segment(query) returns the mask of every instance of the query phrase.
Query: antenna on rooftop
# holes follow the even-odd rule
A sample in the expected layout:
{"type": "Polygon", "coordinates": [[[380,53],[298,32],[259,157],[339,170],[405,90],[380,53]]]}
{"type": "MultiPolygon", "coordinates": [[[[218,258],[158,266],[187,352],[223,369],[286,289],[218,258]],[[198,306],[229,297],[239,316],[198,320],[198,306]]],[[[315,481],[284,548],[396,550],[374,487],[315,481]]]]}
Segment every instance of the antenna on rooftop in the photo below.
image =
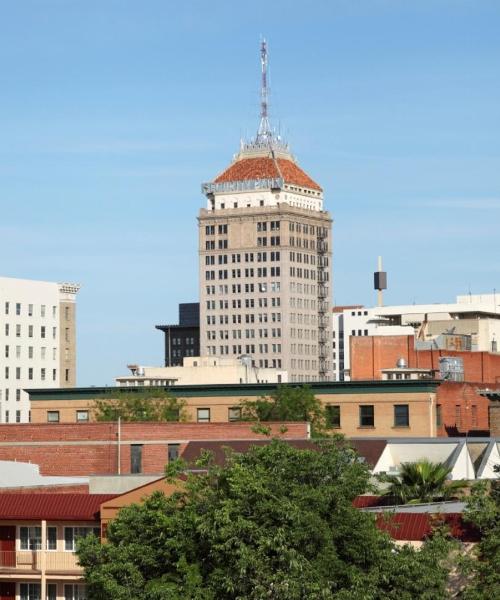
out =
{"type": "Polygon", "coordinates": [[[257,137],[257,141],[267,141],[271,136],[271,130],[268,115],[268,99],[269,95],[268,84],[268,77],[267,73],[268,67],[267,44],[266,40],[264,38],[261,42],[260,54],[261,60],[261,93],[260,91],[261,101],[260,122],[257,137]]]}

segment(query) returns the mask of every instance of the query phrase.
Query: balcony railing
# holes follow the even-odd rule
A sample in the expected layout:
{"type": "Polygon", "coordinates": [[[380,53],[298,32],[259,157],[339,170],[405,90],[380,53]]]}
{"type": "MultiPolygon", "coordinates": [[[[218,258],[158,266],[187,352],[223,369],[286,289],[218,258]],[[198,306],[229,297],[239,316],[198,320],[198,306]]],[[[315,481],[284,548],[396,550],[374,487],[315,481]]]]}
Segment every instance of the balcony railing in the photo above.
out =
{"type": "Polygon", "coordinates": [[[64,572],[82,572],[83,570],[78,563],[77,555],[73,552],[49,551],[36,551],[22,550],[20,551],[0,551],[0,570],[22,570],[41,571],[43,562],[43,554],[45,554],[45,571],[64,572]]]}

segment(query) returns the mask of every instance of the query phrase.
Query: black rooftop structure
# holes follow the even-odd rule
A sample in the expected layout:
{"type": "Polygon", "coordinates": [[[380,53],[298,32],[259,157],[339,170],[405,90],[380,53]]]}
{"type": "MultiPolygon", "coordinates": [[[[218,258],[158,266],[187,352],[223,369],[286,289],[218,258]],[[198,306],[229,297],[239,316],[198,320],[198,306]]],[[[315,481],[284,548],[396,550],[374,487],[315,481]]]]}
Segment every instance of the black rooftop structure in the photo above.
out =
{"type": "Polygon", "coordinates": [[[200,352],[200,335],[199,312],[199,303],[181,303],[179,306],[179,323],[168,325],[156,325],[156,329],[163,331],[165,335],[165,353],[164,362],[165,366],[182,366],[184,357],[195,356],[199,356],[200,352]]]}

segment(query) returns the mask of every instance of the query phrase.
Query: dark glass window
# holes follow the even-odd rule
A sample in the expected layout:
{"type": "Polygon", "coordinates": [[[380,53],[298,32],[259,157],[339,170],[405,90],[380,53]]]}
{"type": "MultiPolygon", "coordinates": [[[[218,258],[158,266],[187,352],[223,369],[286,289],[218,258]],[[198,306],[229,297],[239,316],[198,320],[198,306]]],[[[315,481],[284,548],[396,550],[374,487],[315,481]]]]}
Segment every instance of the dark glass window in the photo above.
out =
{"type": "Polygon", "coordinates": [[[175,460],[179,457],[179,454],[180,444],[168,444],[168,461],[169,463],[175,460]]]}
{"type": "Polygon", "coordinates": [[[394,427],[409,427],[409,405],[405,404],[401,404],[399,405],[394,405],[394,427]]]}
{"type": "Polygon", "coordinates": [[[374,405],[362,405],[359,407],[360,427],[374,427],[374,405]]]}

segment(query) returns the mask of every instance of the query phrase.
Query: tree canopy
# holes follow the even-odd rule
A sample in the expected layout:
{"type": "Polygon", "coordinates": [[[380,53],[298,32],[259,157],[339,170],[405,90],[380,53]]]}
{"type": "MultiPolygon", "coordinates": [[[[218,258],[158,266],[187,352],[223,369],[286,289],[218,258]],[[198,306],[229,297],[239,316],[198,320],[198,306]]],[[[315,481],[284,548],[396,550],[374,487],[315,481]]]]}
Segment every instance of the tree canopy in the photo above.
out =
{"type": "Polygon", "coordinates": [[[94,415],[97,421],[117,421],[119,417],[123,422],[146,421],[155,421],[157,422],[186,420],[185,401],[177,399],[167,391],[161,388],[142,388],[138,390],[125,390],[114,390],[97,398],[94,407],[94,415]]]}
{"type": "MultiPolygon", "coordinates": [[[[481,600],[485,598],[500,598],[500,480],[495,480],[490,482],[480,482],[471,489],[471,494],[467,502],[466,517],[481,531],[481,540],[474,549],[471,556],[464,561],[464,571],[469,577],[468,584],[461,597],[465,600],[481,600]]],[[[496,472],[500,471],[497,465],[496,472]]]]}
{"type": "Polygon", "coordinates": [[[442,463],[434,463],[426,459],[415,462],[402,463],[398,474],[382,474],[378,477],[381,482],[390,484],[386,494],[400,504],[429,502],[454,499],[460,496],[462,491],[468,484],[464,481],[450,481],[449,476],[452,470],[442,463]]]}
{"type": "Polygon", "coordinates": [[[367,489],[370,472],[346,443],[338,438],[318,443],[318,450],[299,450],[282,441],[274,440],[267,445],[253,448],[246,454],[228,454],[224,466],[217,466],[206,455],[201,475],[189,475],[181,490],[170,497],[155,493],[141,504],[124,508],[108,528],[108,541],[102,545],[91,536],[80,541],[78,552],[80,564],[84,567],[89,600],[186,600],[263,600],[383,600],[437,600],[446,598],[447,569],[442,561],[448,552],[447,543],[438,535],[417,551],[409,547],[397,548],[387,536],[376,528],[374,516],[353,507],[353,499],[367,489]]]}
{"type": "Polygon", "coordinates": [[[241,403],[243,420],[263,422],[276,421],[308,421],[311,425],[314,434],[323,434],[327,427],[327,421],[325,409],[321,402],[314,394],[309,386],[302,386],[280,385],[272,395],[260,397],[256,400],[246,400],[241,403]]]}

